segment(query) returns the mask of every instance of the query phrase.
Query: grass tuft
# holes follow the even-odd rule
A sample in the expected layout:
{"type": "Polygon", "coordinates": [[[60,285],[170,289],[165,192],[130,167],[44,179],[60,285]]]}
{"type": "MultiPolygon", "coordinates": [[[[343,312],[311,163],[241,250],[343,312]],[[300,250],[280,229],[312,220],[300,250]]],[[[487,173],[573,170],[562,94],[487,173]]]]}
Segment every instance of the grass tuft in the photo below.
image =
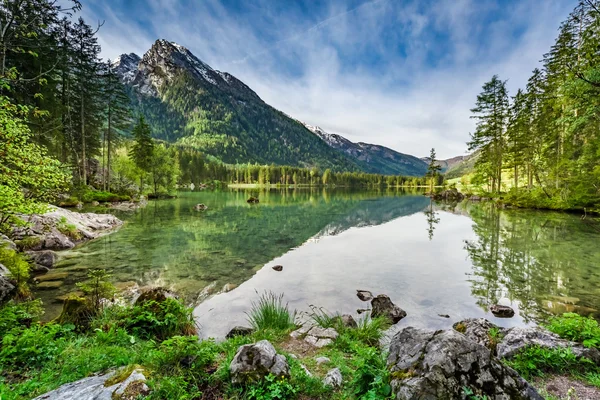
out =
{"type": "Polygon", "coordinates": [[[283,302],[283,294],[278,295],[273,292],[265,292],[259,296],[258,300],[252,302],[251,310],[247,314],[248,320],[254,329],[259,330],[266,330],[270,329],[277,330],[286,330],[294,327],[295,311],[289,311],[288,304],[283,302]]]}

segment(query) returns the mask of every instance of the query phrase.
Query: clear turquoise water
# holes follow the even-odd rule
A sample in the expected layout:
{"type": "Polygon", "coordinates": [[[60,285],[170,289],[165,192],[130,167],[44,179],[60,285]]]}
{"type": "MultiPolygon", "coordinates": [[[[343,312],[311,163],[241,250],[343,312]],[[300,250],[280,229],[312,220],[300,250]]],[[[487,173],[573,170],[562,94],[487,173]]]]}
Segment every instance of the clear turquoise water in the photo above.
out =
{"type": "Polygon", "coordinates": [[[147,207],[134,212],[117,214],[127,223],[118,231],[63,254],[57,270],[70,273],[59,289],[37,292],[46,303],[48,319],[60,311],[60,302],[55,298],[77,289],[74,283],[84,280],[88,268],[108,268],[115,281],[168,286],[183,294],[190,304],[199,304],[195,311],[205,336],[222,336],[231,326],[245,323],[245,313],[259,293],[268,290],[283,294],[292,307],[307,311],[310,303],[334,311],[354,313],[368,305],[355,298],[356,288],[387,294],[409,314],[398,326],[413,325],[444,328],[462,318],[483,316],[505,326],[526,324],[543,320],[550,314],[568,311],[597,314],[600,303],[600,227],[595,221],[570,214],[497,209],[489,204],[462,204],[453,208],[434,205],[424,196],[399,192],[356,192],[313,190],[259,192],[240,191],[181,193],[177,199],[151,202],[147,207]],[[486,309],[494,303],[513,305],[518,314],[509,320],[496,320],[486,309]],[[259,195],[262,203],[248,206],[246,200],[250,194],[259,195]],[[204,212],[194,211],[193,205],[204,202],[209,208],[204,212]],[[271,267],[278,264],[285,266],[283,272],[276,272],[271,267]],[[209,295],[208,299],[199,303],[200,294],[209,295]],[[449,314],[451,319],[441,318],[437,314],[449,314]]]}

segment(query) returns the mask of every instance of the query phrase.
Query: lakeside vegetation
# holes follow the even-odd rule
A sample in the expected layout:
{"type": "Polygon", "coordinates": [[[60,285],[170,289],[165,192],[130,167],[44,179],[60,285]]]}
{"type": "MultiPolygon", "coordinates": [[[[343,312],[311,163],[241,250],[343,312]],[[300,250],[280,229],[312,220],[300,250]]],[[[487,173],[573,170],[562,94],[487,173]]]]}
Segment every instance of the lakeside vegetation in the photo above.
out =
{"type": "Polygon", "coordinates": [[[485,83],[472,111],[477,127],[468,143],[469,149],[478,153],[471,184],[486,188],[492,195],[504,192],[503,201],[516,206],[553,209],[598,209],[600,202],[600,142],[598,113],[600,86],[600,58],[597,50],[600,39],[600,10],[596,1],[580,1],[560,27],[556,42],[543,57],[541,69],[535,68],[524,89],[520,89],[510,99],[504,79],[497,76],[485,83]]]}

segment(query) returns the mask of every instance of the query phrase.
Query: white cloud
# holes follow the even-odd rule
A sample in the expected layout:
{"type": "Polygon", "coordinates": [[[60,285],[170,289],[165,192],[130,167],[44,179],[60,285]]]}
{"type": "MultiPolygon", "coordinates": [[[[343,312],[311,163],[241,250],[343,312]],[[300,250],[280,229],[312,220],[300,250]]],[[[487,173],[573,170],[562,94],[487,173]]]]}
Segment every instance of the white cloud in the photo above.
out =
{"type": "MultiPolygon", "coordinates": [[[[325,11],[303,14],[293,7],[284,13],[266,0],[253,3],[253,9],[242,16],[231,13],[217,0],[183,3],[173,0],[151,0],[134,12],[139,24],[130,21],[131,10],[126,14],[117,12],[108,3],[94,3],[93,11],[107,21],[100,34],[105,56],[111,58],[121,53],[133,51],[143,54],[158,37],[175,41],[189,48],[200,58],[215,68],[230,72],[250,86],[268,103],[294,117],[333,132],[344,134],[351,140],[383,144],[402,152],[423,156],[434,146],[442,158],[465,153],[465,144],[473,127],[469,111],[482,84],[494,74],[509,80],[509,88],[513,94],[525,81],[554,40],[558,26],[574,5],[556,0],[532,0],[516,2],[509,9],[505,1],[447,0],[424,5],[419,1],[375,0],[348,10],[345,2],[331,1],[325,11]],[[516,41],[512,34],[516,26],[521,30],[516,41]],[[493,14],[505,16],[485,22],[493,14]]],[[[91,10],[86,10],[88,19],[94,20],[91,10]]]]}

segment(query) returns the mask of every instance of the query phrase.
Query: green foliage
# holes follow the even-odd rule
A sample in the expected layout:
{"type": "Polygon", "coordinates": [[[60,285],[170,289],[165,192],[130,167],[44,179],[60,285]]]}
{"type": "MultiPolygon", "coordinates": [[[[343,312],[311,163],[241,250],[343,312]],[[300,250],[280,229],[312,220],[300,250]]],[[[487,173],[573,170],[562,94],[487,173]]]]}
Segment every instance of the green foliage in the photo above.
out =
{"type": "Polygon", "coordinates": [[[85,294],[90,305],[90,311],[93,313],[98,313],[103,309],[102,299],[111,299],[114,295],[116,291],[115,287],[109,282],[110,276],[104,269],[93,269],[88,272],[88,282],[77,283],[77,287],[85,294]]]}
{"type": "Polygon", "coordinates": [[[194,369],[201,373],[203,372],[205,367],[214,363],[219,350],[218,346],[212,340],[199,341],[198,336],[174,336],[164,341],[160,344],[159,351],[153,362],[155,369],[163,372],[167,371],[172,373],[182,369],[194,369]]]}
{"type": "Polygon", "coordinates": [[[482,395],[484,396],[475,393],[472,388],[467,387],[463,387],[463,394],[467,400],[489,400],[489,397],[486,395],[482,395]]]}
{"type": "Polygon", "coordinates": [[[67,236],[75,240],[80,240],[82,239],[82,235],[79,231],[75,225],[71,224],[68,223],[66,217],[62,216],[64,217],[61,217],[57,225],[57,229],[62,233],[67,236]]]}
{"type": "Polygon", "coordinates": [[[0,365],[4,369],[11,369],[34,368],[43,366],[47,362],[53,360],[60,351],[64,348],[71,336],[73,327],[54,324],[41,325],[35,324],[31,328],[20,331],[12,331],[2,337],[0,352],[0,365]]]}
{"type": "Polygon", "coordinates": [[[30,275],[30,268],[29,264],[23,255],[13,250],[4,247],[0,247],[0,264],[3,264],[8,270],[10,274],[9,276],[16,285],[17,292],[16,297],[20,299],[27,298],[30,294],[28,283],[30,275]]]}
{"type": "Polygon", "coordinates": [[[332,315],[323,308],[310,305],[311,311],[309,316],[314,323],[323,328],[332,328],[340,326],[340,315],[338,314],[332,315]]]}
{"type": "Polygon", "coordinates": [[[43,312],[42,304],[40,300],[32,300],[34,301],[29,301],[17,303],[11,300],[0,309],[0,337],[3,337],[13,330],[18,330],[26,328],[32,324],[38,322],[43,312]]]}
{"type": "Polygon", "coordinates": [[[259,296],[258,300],[252,302],[251,309],[247,314],[249,321],[253,328],[260,330],[270,329],[279,330],[286,330],[294,327],[295,311],[289,311],[287,303],[283,304],[283,294],[278,295],[273,292],[265,292],[259,296]]]}
{"type": "Polygon", "coordinates": [[[137,337],[144,339],[154,339],[159,341],[163,341],[173,336],[182,335],[195,335],[196,328],[192,313],[192,309],[185,307],[180,301],[173,299],[167,299],[161,302],[148,301],[140,305],[130,308],[114,306],[109,308],[99,316],[97,320],[93,322],[93,326],[106,331],[112,327],[120,327],[125,329],[129,333],[137,337]]]}
{"type": "Polygon", "coordinates": [[[131,199],[129,195],[110,193],[112,192],[100,191],[87,190],[80,195],[81,200],[86,203],[90,203],[94,201],[101,202],[99,203],[106,202],[113,202],[128,201],[131,199]]]}
{"type": "Polygon", "coordinates": [[[271,374],[266,376],[264,380],[251,386],[246,390],[245,395],[248,400],[283,400],[295,398],[299,390],[290,383],[289,380],[284,377],[278,377],[271,374]]]}
{"type": "Polygon", "coordinates": [[[340,348],[347,349],[355,342],[357,342],[370,347],[378,347],[383,336],[383,331],[389,327],[389,322],[387,317],[383,317],[371,318],[367,316],[364,316],[357,321],[357,328],[345,328],[336,341],[338,343],[340,348]]]}
{"type": "Polygon", "coordinates": [[[580,358],[575,355],[570,348],[561,348],[549,349],[536,346],[532,346],[526,348],[512,359],[505,362],[518,372],[523,377],[528,380],[536,376],[542,376],[546,373],[564,373],[573,374],[578,373],[597,372],[598,368],[593,361],[586,358],[580,358]]]}
{"type": "Polygon", "coordinates": [[[355,375],[351,384],[354,389],[354,394],[357,398],[365,400],[371,400],[391,398],[392,389],[390,383],[390,374],[386,364],[386,357],[376,349],[371,347],[366,348],[356,347],[357,366],[355,375]]]}
{"type": "Polygon", "coordinates": [[[23,118],[29,110],[29,107],[13,105],[6,96],[0,96],[0,152],[2,159],[0,166],[0,230],[7,230],[7,225],[16,213],[27,214],[43,212],[45,208],[43,202],[51,200],[62,190],[66,187],[68,176],[60,162],[48,156],[46,150],[32,142],[32,135],[23,118]]]}
{"type": "Polygon", "coordinates": [[[566,313],[561,316],[552,318],[546,326],[549,330],[557,334],[561,337],[565,339],[581,343],[587,347],[591,347],[600,348],[600,327],[597,320],[591,317],[583,317],[574,313],[566,313]]]}
{"type": "Polygon", "coordinates": [[[494,327],[489,329],[488,334],[489,346],[492,351],[495,352],[498,344],[499,344],[503,337],[500,328],[494,327]]]}

